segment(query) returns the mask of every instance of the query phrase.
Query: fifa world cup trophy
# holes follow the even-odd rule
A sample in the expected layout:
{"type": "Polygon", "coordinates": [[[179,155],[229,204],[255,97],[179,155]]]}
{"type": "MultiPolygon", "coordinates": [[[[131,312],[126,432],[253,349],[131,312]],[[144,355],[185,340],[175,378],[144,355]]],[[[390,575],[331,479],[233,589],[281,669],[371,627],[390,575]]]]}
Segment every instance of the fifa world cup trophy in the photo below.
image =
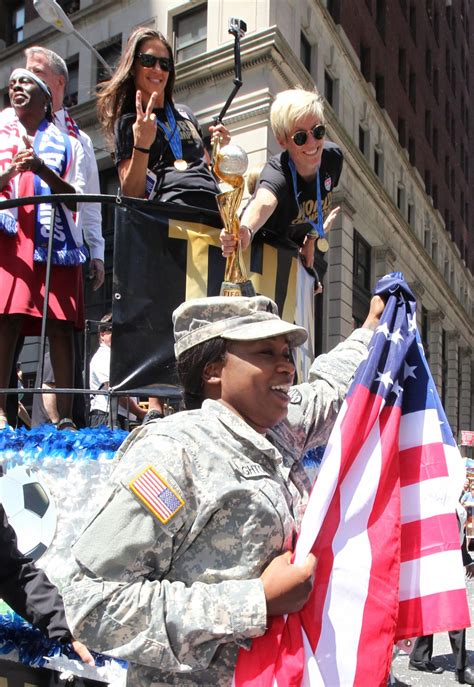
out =
{"type": "Polygon", "coordinates": [[[229,144],[217,151],[214,160],[214,171],[218,178],[232,187],[232,190],[222,192],[217,195],[216,199],[224,226],[225,231],[234,235],[236,239],[236,246],[232,255],[227,258],[225,274],[220,293],[223,296],[255,296],[254,286],[248,277],[243,259],[239,238],[239,221],[237,215],[243,194],[244,184],[244,174],[249,164],[246,152],[240,146],[229,144]]]}

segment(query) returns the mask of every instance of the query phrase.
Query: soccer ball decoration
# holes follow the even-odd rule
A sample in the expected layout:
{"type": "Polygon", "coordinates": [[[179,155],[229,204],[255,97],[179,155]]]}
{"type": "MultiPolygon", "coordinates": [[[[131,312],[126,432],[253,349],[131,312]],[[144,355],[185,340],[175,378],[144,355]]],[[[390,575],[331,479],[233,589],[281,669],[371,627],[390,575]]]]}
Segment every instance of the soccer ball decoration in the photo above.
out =
{"type": "Polygon", "coordinates": [[[9,523],[16,532],[19,551],[36,561],[43,555],[53,540],[56,531],[57,513],[53,498],[48,488],[37,472],[24,466],[16,466],[6,472],[0,479],[0,500],[5,510],[9,523]]]}

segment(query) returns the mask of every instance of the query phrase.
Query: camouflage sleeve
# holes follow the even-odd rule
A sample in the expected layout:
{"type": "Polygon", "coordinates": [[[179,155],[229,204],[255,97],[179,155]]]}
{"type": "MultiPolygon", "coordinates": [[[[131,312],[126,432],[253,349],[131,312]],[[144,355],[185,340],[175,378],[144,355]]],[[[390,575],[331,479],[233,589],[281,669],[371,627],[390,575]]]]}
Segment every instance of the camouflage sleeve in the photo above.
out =
{"type": "MultiPolygon", "coordinates": [[[[127,442],[128,449],[120,460],[115,476],[116,484],[106,503],[83,532],[74,546],[73,551],[78,566],[63,593],[68,619],[75,637],[82,640],[91,648],[137,663],[172,672],[205,669],[221,644],[232,642],[247,645],[249,639],[263,634],[266,628],[266,600],[260,579],[240,580],[229,579],[211,584],[176,580],[175,558],[193,544],[196,510],[193,482],[196,478],[182,446],[168,437],[158,436],[143,428],[137,441],[135,437],[127,442]],[[134,485],[139,489],[137,478],[151,468],[161,477],[181,505],[168,498],[166,502],[173,515],[166,523],[156,515],[130,487],[134,485]]],[[[207,536],[205,530],[200,530],[199,538],[207,536]]]]}
{"type": "Polygon", "coordinates": [[[310,369],[308,382],[293,387],[290,391],[290,401],[288,419],[282,432],[284,442],[293,455],[300,457],[305,451],[314,446],[326,444],[338,414],[356,370],[366,354],[368,346],[373,334],[372,329],[361,328],[354,331],[345,341],[340,343],[331,351],[316,358],[310,369]]]}

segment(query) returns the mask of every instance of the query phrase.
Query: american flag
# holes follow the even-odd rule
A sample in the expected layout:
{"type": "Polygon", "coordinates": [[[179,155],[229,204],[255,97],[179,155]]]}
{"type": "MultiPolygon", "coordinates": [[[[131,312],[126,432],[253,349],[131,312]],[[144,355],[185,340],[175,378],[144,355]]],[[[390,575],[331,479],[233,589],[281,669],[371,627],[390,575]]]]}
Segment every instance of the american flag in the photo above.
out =
{"type": "Polygon", "coordinates": [[[391,273],[378,282],[375,293],[387,297],[385,311],[336,421],[305,513],[293,560],[299,564],[311,550],[318,559],[313,594],[301,612],[273,619],[265,635],[254,641],[250,652],[240,651],[234,678],[235,687],[314,686],[337,687],[386,685],[394,642],[404,638],[463,628],[470,624],[455,508],[464,482],[464,467],[427,364],[417,329],[415,300],[401,273],[391,273]]]}
{"type": "Polygon", "coordinates": [[[168,522],[180,510],[184,503],[180,496],[174,491],[152,466],[148,466],[143,472],[131,481],[129,486],[147,508],[164,524],[168,522]]]}

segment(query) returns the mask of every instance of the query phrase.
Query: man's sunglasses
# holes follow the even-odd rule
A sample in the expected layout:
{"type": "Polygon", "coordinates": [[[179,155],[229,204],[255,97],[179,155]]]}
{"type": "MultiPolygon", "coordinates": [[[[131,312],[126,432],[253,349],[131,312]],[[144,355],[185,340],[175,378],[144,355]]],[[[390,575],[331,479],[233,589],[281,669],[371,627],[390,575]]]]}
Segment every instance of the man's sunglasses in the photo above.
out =
{"type": "Polygon", "coordinates": [[[154,68],[156,65],[158,63],[162,71],[168,72],[172,71],[173,67],[173,63],[171,59],[166,57],[159,57],[151,54],[139,52],[136,57],[139,61],[142,66],[146,68],[154,68]]]}
{"type": "Polygon", "coordinates": [[[326,132],[326,126],[321,124],[320,124],[307,131],[301,130],[292,135],[291,138],[297,146],[301,146],[305,145],[308,139],[308,135],[310,134],[317,140],[321,140],[325,136],[326,132]]]}

